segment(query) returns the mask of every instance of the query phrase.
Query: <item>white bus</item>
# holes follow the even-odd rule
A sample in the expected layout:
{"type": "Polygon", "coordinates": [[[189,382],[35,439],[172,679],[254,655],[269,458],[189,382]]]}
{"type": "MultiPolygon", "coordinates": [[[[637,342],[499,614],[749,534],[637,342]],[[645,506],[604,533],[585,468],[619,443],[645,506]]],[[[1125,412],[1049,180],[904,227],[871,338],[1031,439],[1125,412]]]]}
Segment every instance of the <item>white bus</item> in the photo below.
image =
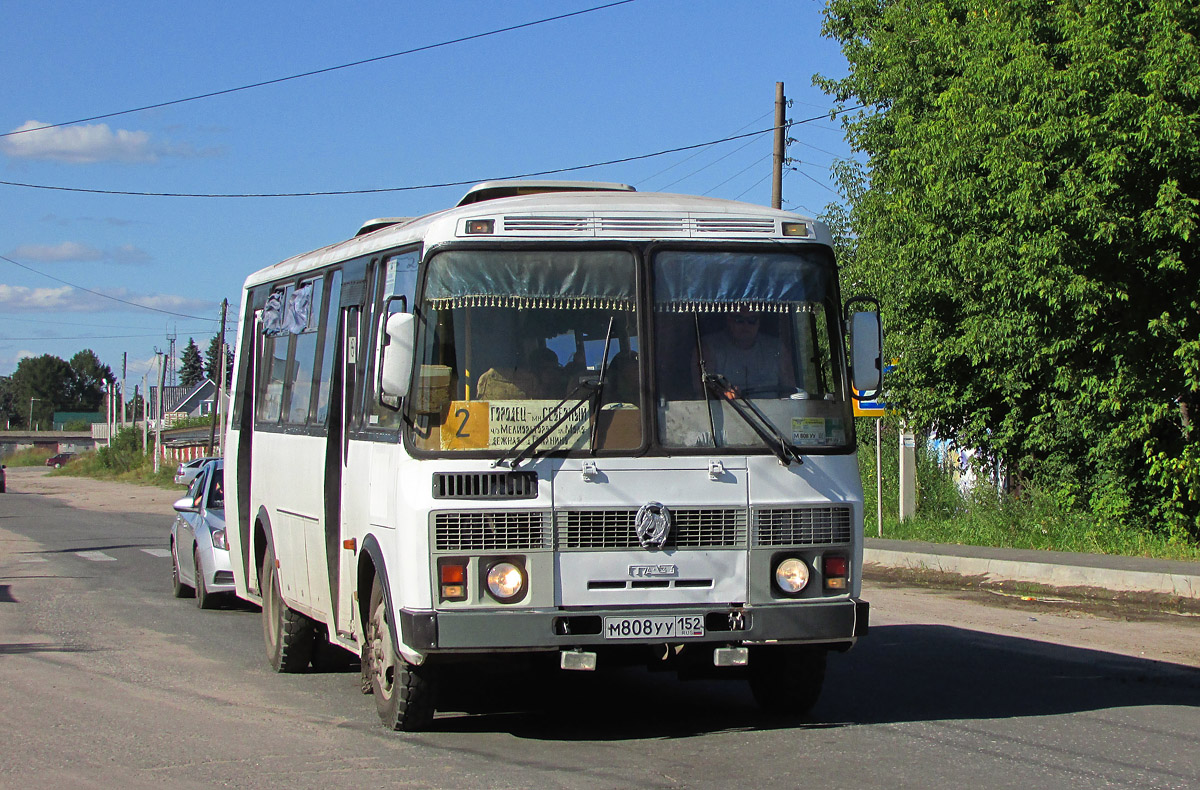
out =
{"type": "Polygon", "coordinates": [[[816,702],[828,652],[848,649],[867,629],[868,604],[860,599],[863,507],[850,393],[874,395],[880,385],[881,328],[874,299],[841,300],[829,231],[820,223],[791,213],[723,200],[639,192],[618,183],[491,182],[472,188],[456,207],[423,217],[371,221],[354,238],[258,271],[244,284],[226,449],[227,527],[238,596],[262,604],[264,637],[271,666],[282,672],[305,671],[321,638],[361,655],[364,688],[387,726],[407,731],[428,727],[436,709],[438,681],[448,664],[550,656],[549,670],[592,670],[639,660],[689,676],[744,677],[762,706],[799,714],[816,702]]]}

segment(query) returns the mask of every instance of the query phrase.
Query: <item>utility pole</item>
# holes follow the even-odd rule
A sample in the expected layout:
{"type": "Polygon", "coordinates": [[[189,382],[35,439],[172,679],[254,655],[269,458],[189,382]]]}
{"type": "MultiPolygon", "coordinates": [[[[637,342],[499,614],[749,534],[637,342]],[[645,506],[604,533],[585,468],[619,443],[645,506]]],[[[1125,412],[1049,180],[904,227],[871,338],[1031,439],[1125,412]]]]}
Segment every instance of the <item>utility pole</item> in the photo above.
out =
{"type": "Polygon", "coordinates": [[[222,393],[225,383],[224,340],[228,299],[222,300],[219,336],[219,351],[216,362],[219,364],[220,368],[216,383],[215,401],[213,405],[212,419],[207,455],[212,456],[216,429],[222,398],[222,393]]]}
{"type": "Polygon", "coordinates": [[[126,406],[127,380],[127,352],[123,352],[122,367],[122,379],[120,391],[121,405],[121,424],[123,429],[128,426],[126,406]]]}
{"type": "Polygon", "coordinates": [[[772,185],[772,207],[779,210],[782,206],[782,178],[786,140],[786,105],[783,82],[776,82],[774,145],[772,185]]]}
{"type": "Polygon", "coordinates": [[[162,415],[163,389],[165,384],[166,368],[164,355],[159,354],[159,383],[157,395],[157,406],[156,410],[157,416],[156,422],[154,472],[157,474],[160,470],[162,451],[162,415]]]}

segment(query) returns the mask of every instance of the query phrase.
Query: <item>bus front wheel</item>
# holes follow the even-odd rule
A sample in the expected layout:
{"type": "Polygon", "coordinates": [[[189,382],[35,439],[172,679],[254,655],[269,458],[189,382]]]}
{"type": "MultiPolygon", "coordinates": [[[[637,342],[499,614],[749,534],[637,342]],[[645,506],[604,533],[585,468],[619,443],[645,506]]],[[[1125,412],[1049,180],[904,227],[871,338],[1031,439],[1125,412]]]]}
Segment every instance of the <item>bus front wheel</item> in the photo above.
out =
{"type": "Polygon", "coordinates": [[[393,621],[380,580],[377,576],[372,586],[368,621],[362,659],[364,674],[375,700],[377,711],[383,723],[391,730],[418,731],[428,728],[433,719],[435,686],[432,667],[412,665],[397,653],[393,636],[393,621]]]}
{"type": "Polygon", "coordinates": [[[827,650],[821,647],[799,646],[759,646],[751,649],[749,665],[749,683],[753,696],[760,707],[773,714],[788,716],[803,716],[816,704],[824,682],[827,650]]]}
{"type": "Polygon", "coordinates": [[[287,606],[282,597],[280,582],[273,546],[268,546],[261,571],[260,578],[262,582],[262,616],[264,640],[268,659],[275,671],[283,673],[298,673],[306,670],[312,657],[314,638],[314,624],[312,620],[287,606]]]}

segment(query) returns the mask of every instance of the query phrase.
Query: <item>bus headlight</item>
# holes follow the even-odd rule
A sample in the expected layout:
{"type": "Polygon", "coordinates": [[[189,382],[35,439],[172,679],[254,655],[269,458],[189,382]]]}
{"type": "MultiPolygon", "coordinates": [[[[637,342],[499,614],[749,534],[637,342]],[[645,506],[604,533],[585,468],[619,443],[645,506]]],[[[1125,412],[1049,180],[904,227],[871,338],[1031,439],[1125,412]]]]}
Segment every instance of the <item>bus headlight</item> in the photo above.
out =
{"type": "Polygon", "coordinates": [[[800,558],[785,558],[777,565],[775,571],[775,581],[780,590],[787,594],[795,594],[800,592],[807,586],[810,576],[808,565],[800,558]]]}
{"type": "Polygon", "coordinates": [[[517,601],[524,596],[526,585],[525,571],[519,565],[508,561],[500,561],[490,566],[486,575],[486,585],[491,596],[501,603],[509,603],[517,601]]]}

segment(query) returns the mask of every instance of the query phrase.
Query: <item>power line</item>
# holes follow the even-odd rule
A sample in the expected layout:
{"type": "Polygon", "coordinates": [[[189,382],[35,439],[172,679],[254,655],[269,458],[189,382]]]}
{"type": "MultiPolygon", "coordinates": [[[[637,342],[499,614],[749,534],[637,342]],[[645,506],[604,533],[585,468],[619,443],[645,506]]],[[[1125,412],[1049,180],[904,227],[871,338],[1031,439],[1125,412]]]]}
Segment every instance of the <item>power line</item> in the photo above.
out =
{"type": "Polygon", "coordinates": [[[28,337],[10,337],[0,336],[0,341],[46,341],[69,340],[73,341],[80,340],[105,339],[124,339],[157,337],[161,337],[161,333],[137,335],[122,335],[100,336],[93,335],[72,337],[56,336],[28,337]]]}
{"type": "MultiPolygon", "coordinates": [[[[189,198],[280,198],[337,196],[388,193],[472,185],[491,180],[511,180],[559,174],[638,161],[711,146],[740,139],[756,137],[775,130],[773,126],[765,129],[706,142],[673,148],[652,153],[620,158],[588,164],[526,173],[428,184],[367,189],[319,191],[292,193],[178,193],[111,190],[56,186],[0,180],[0,185],[65,192],[122,196],[189,198]]],[[[829,112],[815,117],[787,123],[787,127],[808,123],[829,117],[829,112]]],[[[862,108],[858,107],[831,111],[834,115],[862,108]]]]}
{"type": "Polygon", "coordinates": [[[217,319],[211,319],[195,316],[143,305],[98,292],[53,276],[40,271],[0,254],[0,259],[26,270],[55,281],[100,297],[141,309],[165,314],[180,317],[215,323],[217,319]]]}
{"type": "Polygon", "coordinates": [[[94,116],[1,133],[0,138],[115,117],[199,100],[281,83],[431,50],[510,32],[630,3],[635,0],[617,0],[607,4],[481,33],[353,62],[231,88],[94,116]]]}

